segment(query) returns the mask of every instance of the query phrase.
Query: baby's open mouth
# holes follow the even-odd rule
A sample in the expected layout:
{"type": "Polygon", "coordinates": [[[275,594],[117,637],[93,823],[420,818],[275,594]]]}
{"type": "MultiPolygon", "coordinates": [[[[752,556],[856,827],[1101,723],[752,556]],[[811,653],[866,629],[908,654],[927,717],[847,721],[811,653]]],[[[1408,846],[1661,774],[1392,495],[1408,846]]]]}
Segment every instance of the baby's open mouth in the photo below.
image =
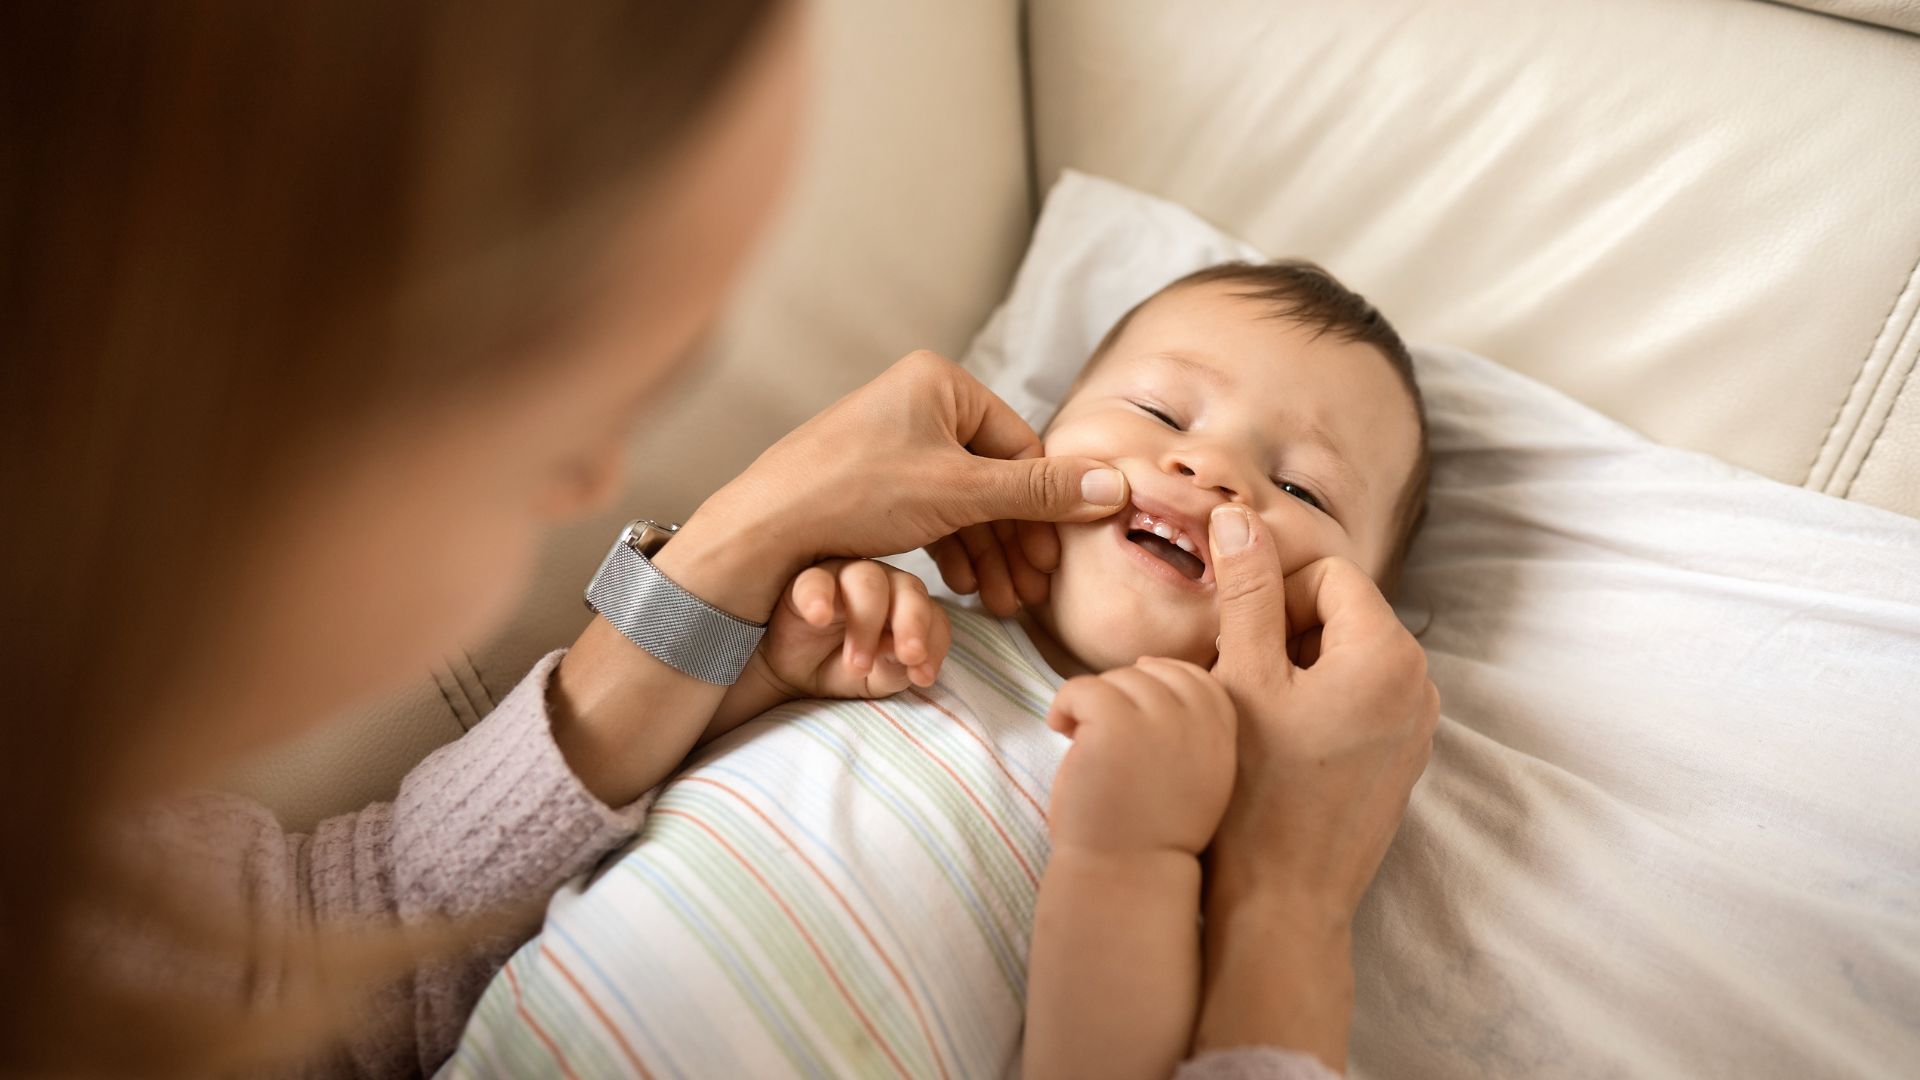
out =
{"type": "Polygon", "coordinates": [[[1126,538],[1172,566],[1190,579],[1197,581],[1203,577],[1206,569],[1205,563],[1197,556],[1198,544],[1178,526],[1135,509],[1128,525],[1126,538]]]}

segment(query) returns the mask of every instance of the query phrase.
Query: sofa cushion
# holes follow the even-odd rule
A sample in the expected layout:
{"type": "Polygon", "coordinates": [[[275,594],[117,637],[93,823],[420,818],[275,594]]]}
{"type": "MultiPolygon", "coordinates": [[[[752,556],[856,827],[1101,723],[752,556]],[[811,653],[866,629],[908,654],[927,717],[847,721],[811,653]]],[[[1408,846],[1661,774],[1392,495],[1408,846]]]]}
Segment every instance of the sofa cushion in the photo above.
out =
{"type": "Polygon", "coordinates": [[[1459,344],[1542,380],[1661,442],[1710,453],[1777,479],[1919,516],[1920,392],[1907,392],[1920,346],[1920,200],[1912,196],[1920,165],[1920,37],[1753,0],[1597,0],[1544,4],[1521,0],[1382,0],[1361,4],[1271,3],[1266,0],[1032,0],[1029,49],[1036,165],[1043,188],[1069,166],[1172,199],[1273,253],[1315,257],[1382,306],[1410,337],[1459,344]]]}

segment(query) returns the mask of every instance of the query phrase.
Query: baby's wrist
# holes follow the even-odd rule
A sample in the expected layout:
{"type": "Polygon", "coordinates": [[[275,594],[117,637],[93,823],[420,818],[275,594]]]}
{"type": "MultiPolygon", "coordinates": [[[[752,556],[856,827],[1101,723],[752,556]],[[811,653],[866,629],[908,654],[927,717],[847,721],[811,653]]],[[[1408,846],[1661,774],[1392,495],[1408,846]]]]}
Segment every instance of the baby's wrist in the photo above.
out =
{"type": "Polygon", "coordinates": [[[786,677],[774,668],[763,648],[755,653],[742,673],[740,683],[753,685],[755,697],[771,702],[767,707],[814,696],[813,690],[797,681],[786,677]]]}
{"type": "Polygon", "coordinates": [[[727,688],[713,716],[699,738],[697,745],[704,745],[768,710],[804,696],[773,671],[762,653],[756,652],[736,682],[727,688]]]}
{"type": "Polygon", "coordinates": [[[1058,867],[1079,877],[1094,879],[1122,887],[1157,881],[1191,884],[1197,893],[1200,883],[1201,868],[1198,855],[1175,848],[1159,846],[1114,846],[1055,841],[1049,859],[1049,870],[1058,867]]]}
{"type": "MultiPolygon", "coordinates": [[[[1055,851],[1072,850],[1089,859],[1135,860],[1140,862],[1198,860],[1208,844],[1209,834],[1188,823],[1178,823],[1144,814],[1138,809],[1104,800],[1105,805],[1085,803],[1078,789],[1058,806],[1062,807],[1050,819],[1050,838],[1055,851]]],[[[1075,781],[1088,780],[1088,773],[1077,774],[1075,781]]],[[[1060,801],[1061,791],[1057,785],[1053,796],[1060,801]]]]}

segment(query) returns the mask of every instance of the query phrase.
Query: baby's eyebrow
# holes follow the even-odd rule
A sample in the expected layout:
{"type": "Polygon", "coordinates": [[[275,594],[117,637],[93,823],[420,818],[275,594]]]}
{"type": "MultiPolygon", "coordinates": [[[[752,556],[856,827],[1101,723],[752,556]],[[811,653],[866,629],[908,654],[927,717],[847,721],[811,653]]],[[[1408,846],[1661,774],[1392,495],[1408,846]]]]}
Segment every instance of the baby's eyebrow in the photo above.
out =
{"type": "Polygon", "coordinates": [[[1224,388],[1232,388],[1234,381],[1231,376],[1218,368],[1182,353],[1166,352],[1153,354],[1153,358],[1167,362],[1198,378],[1224,388]]]}
{"type": "Polygon", "coordinates": [[[1299,430],[1299,438],[1321,449],[1345,485],[1357,497],[1364,497],[1368,488],[1365,478],[1353,466],[1350,460],[1322,427],[1308,423],[1299,430]]]}

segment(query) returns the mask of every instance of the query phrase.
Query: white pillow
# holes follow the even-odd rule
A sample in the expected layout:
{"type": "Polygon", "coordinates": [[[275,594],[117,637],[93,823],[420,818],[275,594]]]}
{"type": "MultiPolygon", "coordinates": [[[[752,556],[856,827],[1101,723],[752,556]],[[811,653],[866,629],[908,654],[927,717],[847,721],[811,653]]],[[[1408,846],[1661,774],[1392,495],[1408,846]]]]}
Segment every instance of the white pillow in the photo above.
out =
{"type": "MultiPolygon", "coordinates": [[[[1542,385],[1459,349],[1415,348],[1435,453],[1430,518],[1408,562],[1399,609],[1421,633],[1445,704],[1435,758],[1357,926],[1358,988],[1353,1072],[1366,1077],[1896,1075],[1920,1063],[1920,521],[1769,481],[1702,455],[1661,447],[1542,385]]],[[[1100,336],[1131,305],[1184,272],[1226,259],[1262,256],[1182,209],[1106,181],[1068,171],[1050,194],[1010,296],[969,351],[967,364],[1039,428],[1100,336]]]]}

